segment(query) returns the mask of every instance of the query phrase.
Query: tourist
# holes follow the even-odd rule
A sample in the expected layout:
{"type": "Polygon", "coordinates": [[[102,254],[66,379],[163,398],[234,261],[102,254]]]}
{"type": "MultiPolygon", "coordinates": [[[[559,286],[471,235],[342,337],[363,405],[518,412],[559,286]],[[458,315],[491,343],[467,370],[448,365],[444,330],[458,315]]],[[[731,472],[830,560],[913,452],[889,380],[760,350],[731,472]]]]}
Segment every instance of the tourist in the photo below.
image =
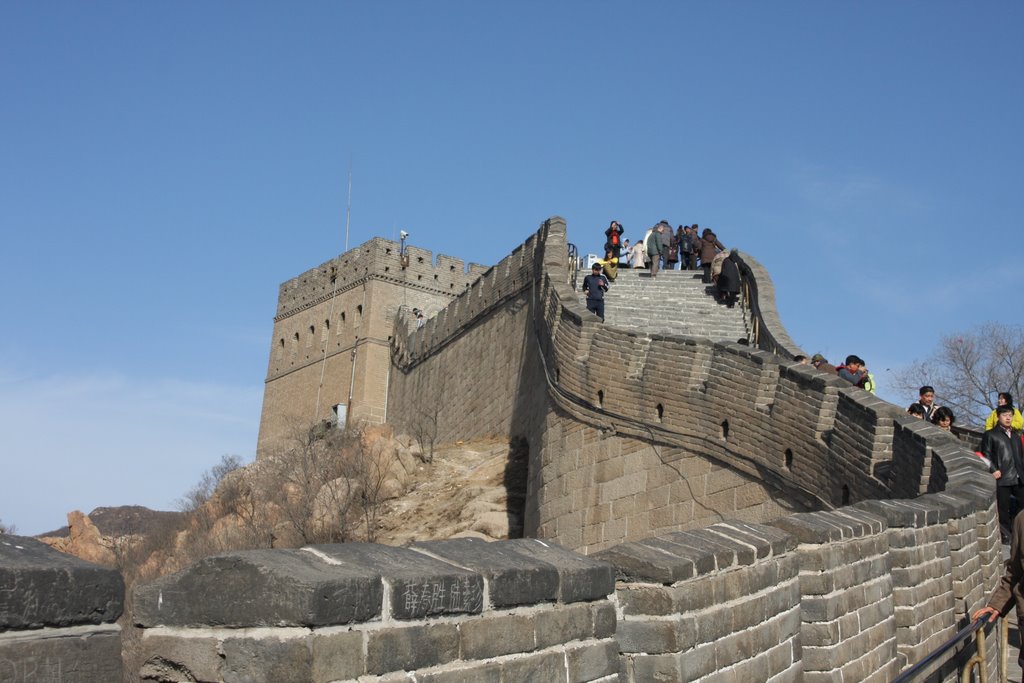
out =
{"type": "Polygon", "coordinates": [[[1004,543],[1008,542],[1011,522],[1013,518],[1011,507],[1011,497],[1021,502],[1024,494],[1024,446],[1020,430],[1012,429],[1013,409],[1005,405],[997,408],[997,426],[984,432],[978,453],[992,462],[990,469],[997,481],[997,498],[1001,535],[1004,543]]]}
{"type": "Polygon", "coordinates": [[[868,375],[864,362],[860,357],[850,354],[846,359],[845,364],[841,366],[837,366],[836,370],[839,377],[846,380],[856,386],[863,388],[867,381],[868,375]]]}
{"type": "Polygon", "coordinates": [[[679,259],[679,242],[670,225],[663,221],[662,224],[663,234],[663,238],[665,242],[665,270],[675,270],[679,259]]]}
{"type": "Polygon", "coordinates": [[[664,224],[658,223],[653,229],[647,240],[647,254],[650,262],[651,278],[656,277],[663,256],[665,251],[664,230],[664,224]]]}
{"type": "Polygon", "coordinates": [[[704,273],[702,281],[706,284],[712,284],[711,273],[711,265],[717,253],[726,249],[718,239],[715,233],[709,228],[705,228],[701,236],[697,241],[696,246],[704,273]]]}
{"type": "Polygon", "coordinates": [[[925,412],[923,407],[919,403],[915,402],[908,407],[906,412],[912,417],[924,421],[925,419],[925,412]]]}
{"type": "Polygon", "coordinates": [[[931,422],[946,431],[951,431],[952,426],[955,421],[955,416],[952,410],[944,406],[936,409],[932,412],[931,422]]]}
{"type": "Polygon", "coordinates": [[[629,238],[623,241],[622,251],[620,257],[620,264],[628,268],[632,267],[632,262],[633,256],[629,238]]]}
{"type": "Polygon", "coordinates": [[[613,253],[612,249],[606,249],[605,260],[598,260],[596,263],[602,267],[604,273],[612,283],[616,280],[618,268],[619,260],[613,253]]]}
{"type": "Polygon", "coordinates": [[[812,362],[810,360],[806,355],[799,354],[795,356],[793,360],[797,363],[801,365],[808,365],[812,362]]]}
{"type": "MultiPolygon", "coordinates": [[[[1024,623],[1024,574],[1024,515],[1018,515],[1012,522],[1012,540],[1009,559],[1005,563],[1005,570],[999,582],[990,595],[986,606],[974,612],[971,621],[976,621],[983,618],[990,622],[1001,616],[1006,616],[1011,606],[1016,608],[1017,624],[1024,623]]],[[[1018,665],[1024,669],[1024,647],[1018,651],[1018,665]]]]}
{"type": "MultiPolygon", "coordinates": [[[[1018,430],[1024,430],[1024,417],[1019,409],[1014,406],[1012,393],[1004,392],[999,392],[997,399],[997,407],[1007,405],[1013,408],[1013,413],[1012,428],[1018,430]]],[[[985,423],[985,430],[991,429],[997,424],[997,415],[995,409],[987,419],[985,423]]]]}
{"type": "Polygon", "coordinates": [[[918,403],[925,409],[925,419],[931,420],[934,412],[937,407],[934,402],[935,394],[934,388],[928,384],[919,388],[919,398],[918,403]]]}
{"type": "Polygon", "coordinates": [[[601,273],[602,267],[599,263],[593,263],[591,274],[586,276],[583,281],[582,288],[587,296],[587,309],[595,314],[604,322],[604,294],[608,291],[609,285],[609,280],[601,273]]]}
{"type": "Polygon", "coordinates": [[[721,270],[716,280],[716,298],[720,303],[724,303],[727,308],[733,308],[738,298],[740,291],[740,279],[739,270],[736,260],[736,254],[734,250],[729,252],[728,256],[722,260],[721,266],[721,270]]]}
{"type": "Polygon", "coordinates": [[[644,240],[638,240],[632,247],[633,252],[631,258],[633,269],[641,269],[645,267],[645,263],[646,249],[644,240]]]}
{"type": "Polygon", "coordinates": [[[605,252],[611,250],[615,259],[620,258],[622,245],[622,236],[624,229],[618,221],[612,220],[605,232],[606,237],[605,252]]]}
{"type": "Polygon", "coordinates": [[[822,354],[818,353],[812,356],[811,364],[817,369],[830,374],[838,374],[836,369],[822,354]]]}

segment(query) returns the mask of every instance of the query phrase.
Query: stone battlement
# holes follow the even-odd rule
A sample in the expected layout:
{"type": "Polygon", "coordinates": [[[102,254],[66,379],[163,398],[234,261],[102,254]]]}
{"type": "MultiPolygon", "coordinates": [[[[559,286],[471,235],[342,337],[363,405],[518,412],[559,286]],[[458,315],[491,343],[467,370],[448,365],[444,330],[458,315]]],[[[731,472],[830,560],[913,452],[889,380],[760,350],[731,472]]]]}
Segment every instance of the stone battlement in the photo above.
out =
{"type": "Polygon", "coordinates": [[[378,278],[401,283],[405,286],[424,289],[455,297],[487,270],[487,266],[471,263],[467,267],[462,259],[440,254],[434,259],[431,251],[407,244],[408,266],[403,268],[399,258],[400,243],[376,237],[281,284],[275,320],[279,320],[325,301],[335,293],[344,291],[359,284],[369,278],[378,278]]]}

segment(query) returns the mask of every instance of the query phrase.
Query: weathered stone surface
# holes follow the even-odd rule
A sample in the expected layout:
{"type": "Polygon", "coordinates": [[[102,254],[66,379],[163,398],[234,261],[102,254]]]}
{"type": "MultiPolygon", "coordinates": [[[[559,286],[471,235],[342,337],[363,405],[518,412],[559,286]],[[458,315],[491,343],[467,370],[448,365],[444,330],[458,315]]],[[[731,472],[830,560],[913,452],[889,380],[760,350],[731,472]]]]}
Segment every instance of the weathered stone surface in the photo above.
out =
{"type": "Polygon", "coordinates": [[[502,667],[498,662],[473,662],[464,664],[453,664],[434,670],[429,670],[425,672],[417,672],[416,683],[501,683],[502,679],[501,675],[502,667]]]}
{"type": "Polygon", "coordinates": [[[534,539],[516,539],[506,543],[517,552],[553,565],[558,572],[559,580],[558,600],[567,603],[600,599],[612,594],[615,587],[615,571],[612,565],[565,549],[553,542],[534,539]]]}
{"type": "Polygon", "coordinates": [[[171,680],[215,681],[220,679],[222,659],[219,639],[211,635],[196,637],[183,637],[179,634],[169,635],[162,629],[144,631],[142,641],[142,655],[144,662],[140,674],[141,680],[161,682],[171,680]]]}
{"type": "Polygon", "coordinates": [[[592,556],[615,566],[617,579],[627,581],[647,581],[669,584],[695,576],[696,571],[693,559],[684,558],[661,549],[635,542],[627,542],[599,552],[592,556]]]}
{"type": "Polygon", "coordinates": [[[332,628],[314,632],[312,639],[312,683],[329,683],[333,681],[356,678],[364,673],[363,643],[365,636],[363,632],[355,631],[334,631],[332,628]]]}
{"type": "Polygon", "coordinates": [[[367,650],[367,674],[383,674],[394,671],[409,671],[444,664],[458,659],[460,651],[459,628],[453,624],[432,624],[391,628],[368,633],[367,650]]]}
{"type": "Polygon", "coordinates": [[[28,537],[0,534],[0,630],[34,628],[45,626],[61,627],[82,624],[96,624],[113,622],[121,615],[124,602],[124,583],[119,573],[114,570],[97,566],[55,550],[36,540],[28,537]]]}
{"type": "Polygon", "coordinates": [[[578,645],[566,646],[566,661],[569,681],[576,682],[593,681],[616,674],[619,670],[618,646],[614,640],[608,640],[578,645]]]}
{"type": "Polygon", "coordinates": [[[559,588],[559,574],[555,567],[548,563],[518,552],[513,544],[499,541],[489,542],[471,538],[460,538],[447,540],[416,543],[412,547],[482,574],[487,580],[491,605],[498,608],[556,600],[559,588]]]}
{"type": "Polygon", "coordinates": [[[222,680],[226,683],[307,683],[311,680],[312,662],[311,650],[307,638],[240,637],[225,639],[222,644],[224,655],[224,663],[222,667],[222,680]]]}
{"type": "Polygon", "coordinates": [[[568,683],[565,658],[562,653],[553,652],[549,653],[540,653],[502,661],[501,683],[568,683]]]}
{"type": "Polygon", "coordinates": [[[297,550],[257,550],[214,556],[200,561],[185,570],[135,588],[135,619],[140,625],[253,627],[258,626],[326,626],[367,620],[380,615],[382,604],[382,586],[379,574],[359,569],[327,564],[310,553],[297,550]]]}
{"type": "Polygon", "coordinates": [[[337,544],[309,546],[307,550],[314,551],[345,567],[368,573],[378,573],[387,579],[386,586],[389,596],[391,616],[397,619],[414,619],[441,614],[478,613],[482,610],[483,578],[477,573],[451,564],[414,550],[367,543],[337,544]]]}
{"type": "Polygon", "coordinates": [[[505,655],[532,651],[537,648],[534,615],[513,614],[489,615],[485,618],[473,619],[463,622],[460,626],[461,642],[461,651],[463,659],[487,659],[505,655]]]}
{"type": "Polygon", "coordinates": [[[121,646],[120,629],[114,625],[81,626],[0,633],[0,681],[15,683],[79,683],[118,682],[122,676],[121,646]]]}

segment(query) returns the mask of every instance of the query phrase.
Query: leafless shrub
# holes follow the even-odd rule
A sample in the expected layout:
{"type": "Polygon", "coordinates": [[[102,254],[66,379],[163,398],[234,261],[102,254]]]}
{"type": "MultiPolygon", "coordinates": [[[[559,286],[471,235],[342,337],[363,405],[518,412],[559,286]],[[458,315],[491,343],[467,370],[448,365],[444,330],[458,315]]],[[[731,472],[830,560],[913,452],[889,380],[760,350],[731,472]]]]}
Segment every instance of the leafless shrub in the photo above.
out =
{"type": "Polygon", "coordinates": [[[5,524],[1,518],[0,521],[0,533],[9,534],[13,535],[17,533],[17,528],[13,525],[5,524]]]}

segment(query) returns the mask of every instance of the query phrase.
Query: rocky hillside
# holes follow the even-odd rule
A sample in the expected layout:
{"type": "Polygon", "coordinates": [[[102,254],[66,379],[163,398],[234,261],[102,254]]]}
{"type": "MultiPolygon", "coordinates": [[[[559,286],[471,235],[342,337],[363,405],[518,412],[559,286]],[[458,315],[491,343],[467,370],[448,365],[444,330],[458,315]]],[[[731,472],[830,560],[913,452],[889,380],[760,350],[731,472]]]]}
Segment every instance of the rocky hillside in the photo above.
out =
{"type": "Polygon", "coordinates": [[[40,537],[43,541],[61,550],[96,563],[122,568],[130,579],[146,579],[182,568],[202,556],[229,550],[259,547],[293,547],[308,543],[370,540],[397,546],[415,541],[470,535],[488,539],[516,537],[522,534],[522,508],[525,485],[525,454],[503,441],[482,441],[441,446],[430,456],[409,438],[393,435],[387,427],[375,427],[342,439],[311,437],[289,453],[224,473],[207,499],[198,500],[188,512],[159,512],[140,507],[98,508],[88,515],[75,511],[68,514],[68,526],[40,537]]]}

